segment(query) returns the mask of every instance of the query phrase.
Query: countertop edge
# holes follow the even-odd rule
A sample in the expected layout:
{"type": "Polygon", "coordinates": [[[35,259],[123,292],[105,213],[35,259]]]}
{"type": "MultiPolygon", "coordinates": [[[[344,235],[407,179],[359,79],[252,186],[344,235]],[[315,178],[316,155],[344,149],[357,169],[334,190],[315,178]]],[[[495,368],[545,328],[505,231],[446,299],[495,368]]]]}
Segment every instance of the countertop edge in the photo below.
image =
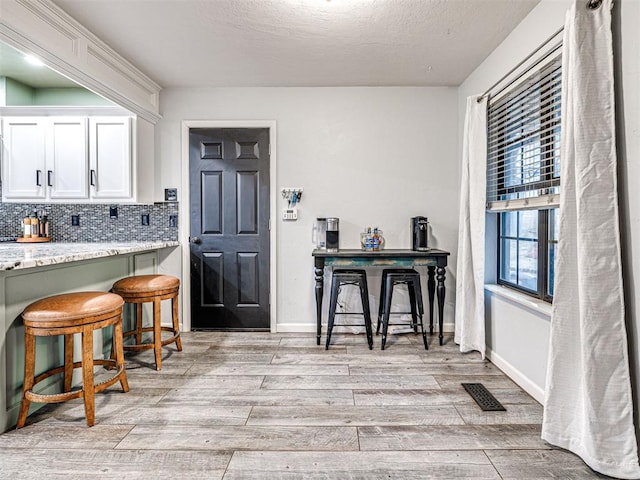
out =
{"type": "Polygon", "coordinates": [[[132,253],[175,247],[181,244],[177,241],[158,241],[156,242],[128,242],[106,243],[74,243],[26,244],[0,245],[0,271],[7,271],[40,267],[50,265],[61,264],[132,253]]]}

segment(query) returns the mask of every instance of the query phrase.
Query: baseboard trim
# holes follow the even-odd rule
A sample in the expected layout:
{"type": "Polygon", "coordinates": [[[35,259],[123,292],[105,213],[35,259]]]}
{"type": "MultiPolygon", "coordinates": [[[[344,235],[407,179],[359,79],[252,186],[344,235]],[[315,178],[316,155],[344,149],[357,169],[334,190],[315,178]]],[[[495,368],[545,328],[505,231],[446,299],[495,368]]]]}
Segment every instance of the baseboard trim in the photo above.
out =
{"type": "Polygon", "coordinates": [[[516,368],[498,354],[487,347],[486,353],[486,357],[497,367],[530,395],[541,404],[544,405],[544,390],[523,374],[516,368]]]}
{"type": "MultiPolygon", "coordinates": [[[[307,323],[287,323],[283,324],[276,324],[276,333],[316,333],[316,325],[311,324],[307,323]]],[[[326,326],[323,324],[323,333],[325,330],[326,326]]]]}

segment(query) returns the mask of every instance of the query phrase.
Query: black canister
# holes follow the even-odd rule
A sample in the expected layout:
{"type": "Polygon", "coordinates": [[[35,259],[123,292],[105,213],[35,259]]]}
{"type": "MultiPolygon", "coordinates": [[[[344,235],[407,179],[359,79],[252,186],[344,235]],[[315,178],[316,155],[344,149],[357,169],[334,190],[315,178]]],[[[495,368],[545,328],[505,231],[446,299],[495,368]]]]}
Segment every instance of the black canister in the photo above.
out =
{"type": "Polygon", "coordinates": [[[429,251],[428,242],[428,222],[427,217],[419,216],[417,217],[412,217],[412,250],[417,251],[429,251]]]}
{"type": "Polygon", "coordinates": [[[339,249],[339,219],[334,217],[326,218],[326,245],[327,251],[332,252],[337,252],[339,249]]]}

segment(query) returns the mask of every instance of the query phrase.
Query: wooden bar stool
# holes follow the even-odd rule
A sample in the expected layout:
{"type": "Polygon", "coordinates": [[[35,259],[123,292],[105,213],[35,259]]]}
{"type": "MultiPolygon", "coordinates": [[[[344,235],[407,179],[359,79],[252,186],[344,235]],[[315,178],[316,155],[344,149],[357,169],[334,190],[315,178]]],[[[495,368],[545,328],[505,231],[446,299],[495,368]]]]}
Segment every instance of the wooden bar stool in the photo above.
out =
{"type": "Polygon", "coordinates": [[[178,351],[182,351],[182,347],[179,330],[178,307],[178,295],[180,284],[179,278],[167,275],[142,275],[127,277],[116,282],[112,288],[112,292],[121,296],[126,303],[136,304],[136,321],[135,328],[123,333],[124,338],[135,335],[135,345],[124,345],[124,349],[130,351],[138,351],[150,349],[154,349],[155,356],[156,370],[161,370],[162,364],[162,347],[175,342],[178,351]],[[161,327],[161,300],[172,299],[172,327],[161,327]],[[153,325],[149,327],[143,327],[142,316],[142,303],[153,302],[153,325]],[[153,343],[142,343],[142,336],[144,332],[153,332],[153,343]],[[173,333],[170,338],[162,340],[161,331],[167,331],[173,333]]]}
{"type": "Polygon", "coordinates": [[[16,428],[22,428],[25,424],[31,402],[48,403],[56,403],[82,397],[84,401],[87,426],[93,426],[95,422],[95,408],[94,395],[119,381],[124,392],[129,390],[124,363],[122,321],[123,300],[118,295],[102,292],[80,292],[52,296],[39,300],[26,307],[22,314],[25,333],[25,373],[21,405],[16,428]],[[56,336],[64,334],[64,366],[55,367],[35,377],[35,341],[37,336],[56,336]],[[113,325],[113,349],[116,359],[93,359],[93,331],[113,325]],[[64,373],[64,393],[54,394],[41,394],[33,392],[34,386],[43,380],[59,373],[64,373]],[[111,379],[94,384],[94,364],[117,369],[111,379]],[[82,361],[73,362],[73,351],[74,335],[80,333],[82,338],[82,361]],[[81,390],[71,391],[72,376],[74,368],[82,368],[83,380],[81,390]]]}

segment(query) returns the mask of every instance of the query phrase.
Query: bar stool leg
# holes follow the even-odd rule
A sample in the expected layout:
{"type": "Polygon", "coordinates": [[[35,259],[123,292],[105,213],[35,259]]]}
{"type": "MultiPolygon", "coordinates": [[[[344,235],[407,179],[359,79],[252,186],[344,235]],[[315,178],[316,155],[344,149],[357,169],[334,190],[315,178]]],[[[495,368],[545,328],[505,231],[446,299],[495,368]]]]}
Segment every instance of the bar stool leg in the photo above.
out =
{"type": "Polygon", "coordinates": [[[25,425],[30,405],[30,401],[26,396],[26,392],[31,391],[34,385],[35,371],[35,337],[26,331],[25,332],[25,353],[24,380],[21,404],[16,427],[17,429],[21,428],[25,425]]]}
{"type": "Polygon", "coordinates": [[[386,277],[383,271],[383,275],[381,281],[381,285],[379,298],[379,302],[378,315],[377,320],[376,335],[379,335],[381,322],[383,311],[384,302],[383,300],[385,296],[385,285],[386,277]]]}
{"type": "Polygon", "coordinates": [[[412,324],[415,335],[418,333],[418,320],[416,302],[416,298],[415,283],[410,281],[406,283],[407,288],[409,296],[412,321],[412,324]]]}
{"type": "Polygon", "coordinates": [[[365,278],[363,281],[360,287],[361,298],[364,318],[367,338],[368,344],[370,351],[373,347],[372,328],[371,320],[371,316],[369,304],[368,286],[365,278]]]}
{"type": "MultiPolygon", "coordinates": [[[[428,350],[428,343],[424,326],[424,322],[423,318],[424,312],[424,308],[422,298],[422,294],[419,279],[415,280],[417,281],[412,281],[413,287],[415,291],[416,306],[418,313],[419,321],[423,339],[425,350],[428,350]]],[[[416,329],[417,331],[417,324],[416,329]]]]}
{"type": "Polygon", "coordinates": [[[83,391],[83,397],[85,409],[86,422],[89,427],[95,425],[95,391],[93,369],[93,330],[87,326],[82,329],[82,355],[83,391]]]}
{"type": "Polygon", "coordinates": [[[142,344],[142,339],[143,317],[142,319],[143,311],[143,305],[139,302],[136,306],[136,344],[142,344]]]}
{"type": "Polygon", "coordinates": [[[153,321],[154,343],[154,349],[156,366],[156,370],[161,370],[162,366],[162,349],[161,326],[161,305],[160,300],[156,299],[153,302],[153,321]]]}
{"type": "Polygon", "coordinates": [[[178,335],[175,342],[176,343],[176,347],[178,351],[182,351],[181,339],[179,335],[179,328],[178,305],[178,297],[177,295],[171,299],[172,305],[172,319],[173,323],[174,335],[178,335]]]}
{"type": "MultiPolygon", "coordinates": [[[[113,325],[112,352],[115,351],[115,355],[111,358],[115,358],[116,368],[124,367],[125,363],[124,359],[123,340],[123,329],[122,320],[121,320],[113,325]]],[[[128,380],[124,369],[120,377],[120,382],[122,389],[125,393],[129,391],[128,380]]]]}
{"type": "Polygon", "coordinates": [[[64,339],[64,392],[68,392],[71,391],[72,379],[74,367],[73,364],[73,354],[74,338],[73,334],[64,334],[64,339]]]}
{"type": "Polygon", "coordinates": [[[329,311],[326,340],[325,350],[328,350],[335,319],[335,315],[339,285],[338,286],[339,281],[335,280],[332,282],[330,298],[329,311]]]}
{"type": "Polygon", "coordinates": [[[393,281],[390,276],[386,278],[385,288],[385,292],[383,312],[382,322],[383,334],[382,332],[381,350],[385,350],[386,341],[388,330],[388,326],[390,315],[392,302],[393,288],[393,281]]]}

